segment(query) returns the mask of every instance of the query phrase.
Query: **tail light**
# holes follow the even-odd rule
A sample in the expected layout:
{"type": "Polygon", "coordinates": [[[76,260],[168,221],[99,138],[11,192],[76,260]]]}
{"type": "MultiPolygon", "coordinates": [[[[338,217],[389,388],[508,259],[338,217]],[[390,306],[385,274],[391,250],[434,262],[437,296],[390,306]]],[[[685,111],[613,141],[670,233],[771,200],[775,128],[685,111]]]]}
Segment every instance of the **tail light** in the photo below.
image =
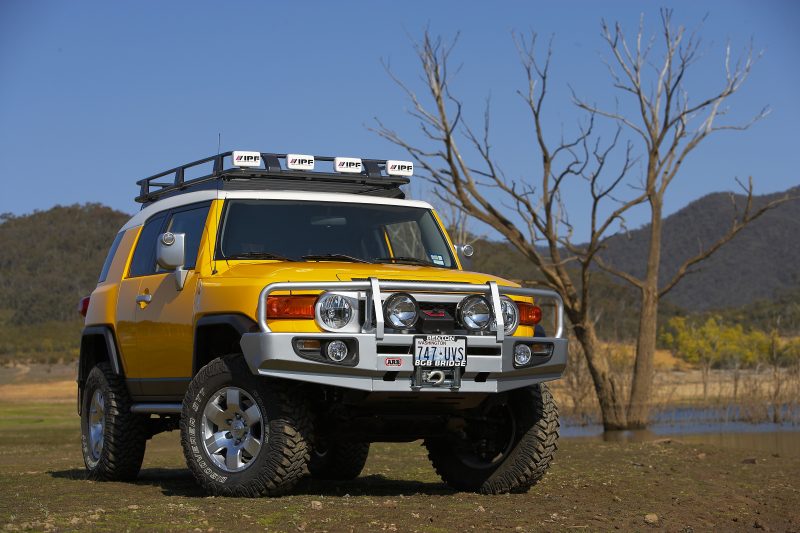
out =
{"type": "Polygon", "coordinates": [[[541,321],[542,315],[541,308],[535,305],[527,303],[517,302],[520,314],[520,325],[535,326],[541,321]]]}
{"type": "Polygon", "coordinates": [[[268,296],[267,301],[267,319],[315,319],[314,308],[318,296],[268,296]]]}
{"type": "Polygon", "coordinates": [[[90,296],[86,296],[81,299],[77,307],[78,312],[84,317],[86,317],[88,311],[90,300],[90,296]]]}

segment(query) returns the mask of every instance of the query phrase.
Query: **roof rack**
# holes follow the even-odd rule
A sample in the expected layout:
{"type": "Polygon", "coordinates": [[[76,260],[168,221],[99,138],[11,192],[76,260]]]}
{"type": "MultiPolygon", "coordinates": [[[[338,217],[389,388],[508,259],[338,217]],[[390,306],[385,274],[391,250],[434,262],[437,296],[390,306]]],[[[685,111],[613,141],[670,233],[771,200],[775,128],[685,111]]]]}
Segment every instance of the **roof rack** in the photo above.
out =
{"type": "MultiPolygon", "coordinates": [[[[247,190],[291,190],[347,193],[399,198],[406,197],[400,187],[411,181],[406,177],[386,173],[387,160],[362,159],[360,173],[345,173],[288,169],[287,157],[295,155],[258,152],[235,152],[250,154],[260,154],[259,166],[245,167],[233,165],[234,151],[228,151],[176,167],[138,181],[140,192],[135,201],[146,205],[166,197],[191,191],[206,189],[247,190]],[[196,178],[188,176],[199,174],[196,178]]],[[[326,156],[311,156],[317,162],[333,162],[338,158],[326,156]]]]}

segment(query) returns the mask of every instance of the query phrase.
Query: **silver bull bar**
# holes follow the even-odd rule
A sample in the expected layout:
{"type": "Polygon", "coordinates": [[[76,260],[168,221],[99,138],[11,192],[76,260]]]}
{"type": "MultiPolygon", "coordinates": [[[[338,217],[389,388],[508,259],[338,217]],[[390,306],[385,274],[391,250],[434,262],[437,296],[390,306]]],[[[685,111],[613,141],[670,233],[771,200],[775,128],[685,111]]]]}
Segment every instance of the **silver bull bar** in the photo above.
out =
{"type": "Polygon", "coordinates": [[[468,293],[488,295],[497,324],[495,336],[499,344],[505,339],[503,319],[501,310],[500,295],[531,297],[539,297],[555,301],[556,311],[556,327],[555,338],[562,338],[564,329],[563,300],[557,292],[551,290],[515,287],[499,285],[493,280],[484,284],[414,281],[382,281],[372,277],[365,281],[313,282],[281,282],[269,284],[262,289],[259,295],[257,314],[258,325],[263,333],[271,333],[267,320],[267,299],[270,294],[279,291],[329,291],[346,290],[367,292],[367,301],[376,316],[373,330],[369,312],[362,328],[362,333],[374,333],[376,340],[383,340],[385,327],[382,302],[382,291],[401,291],[447,293],[468,293]]]}

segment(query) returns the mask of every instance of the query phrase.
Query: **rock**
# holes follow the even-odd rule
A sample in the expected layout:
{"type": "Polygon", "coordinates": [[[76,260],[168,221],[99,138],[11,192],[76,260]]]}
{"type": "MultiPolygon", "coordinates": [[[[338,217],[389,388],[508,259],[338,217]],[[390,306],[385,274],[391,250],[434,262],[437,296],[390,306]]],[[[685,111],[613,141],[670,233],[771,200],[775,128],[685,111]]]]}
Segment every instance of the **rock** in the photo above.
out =
{"type": "Polygon", "coordinates": [[[322,508],[322,502],[316,500],[311,502],[311,508],[314,510],[321,510],[322,508]]]}
{"type": "Polygon", "coordinates": [[[746,458],[741,462],[744,464],[757,464],[757,459],[755,458],[746,458]]]}
{"type": "Polygon", "coordinates": [[[654,525],[659,523],[659,518],[657,514],[653,513],[649,513],[644,516],[644,520],[646,524],[654,525]]]}
{"type": "Polygon", "coordinates": [[[485,512],[485,508],[482,506],[478,506],[477,511],[481,512],[485,512]]]}
{"type": "Polygon", "coordinates": [[[622,500],[619,496],[615,495],[612,497],[614,501],[619,502],[623,501],[622,500]]]}
{"type": "Polygon", "coordinates": [[[701,459],[701,460],[706,458],[707,456],[707,454],[705,453],[700,453],[696,455],[697,459],[701,459]]]}
{"type": "Polygon", "coordinates": [[[138,510],[139,508],[139,506],[137,505],[129,505],[127,508],[130,510],[138,510]]]}
{"type": "Polygon", "coordinates": [[[756,529],[761,529],[767,531],[769,530],[769,528],[757,519],[756,519],[753,524],[753,528],[756,529]]]}

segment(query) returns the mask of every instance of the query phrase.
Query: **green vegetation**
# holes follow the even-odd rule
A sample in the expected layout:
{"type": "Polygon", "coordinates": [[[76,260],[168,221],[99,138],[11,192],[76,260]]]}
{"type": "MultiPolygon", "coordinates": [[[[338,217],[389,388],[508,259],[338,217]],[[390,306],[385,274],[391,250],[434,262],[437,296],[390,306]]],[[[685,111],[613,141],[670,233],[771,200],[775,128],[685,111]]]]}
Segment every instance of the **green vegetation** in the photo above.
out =
{"type": "Polygon", "coordinates": [[[661,336],[663,344],[672,350],[675,355],[690,363],[703,367],[728,368],[751,368],[761,364],[772,366],[786,367],[796,364],[800,358],[800,338],[782,339],[775,330],[769,333],[753,328],[746,329],[740,324],[726,324],[718,317],[710,317],[703,321],[681,317],[675,317],[669,320],[661,336]]]}
{"type": "Polygon", "coordinates": [[[5,308],[12,311],[6,322],[16,325],[73,320],[76,315],[76,307],[80,298],[89,294],[96,284],[98,275],[111,243],[116,233],[129,216],[98,204],[60,206],[23,216],[7,214],[0,216],[0,269],[3,273],[0,284],[0,300],[5,308]]]}
{"type": "Polygon", "coordinates": [[[98,204],[85,205],[57,206],[51,209],[22,216],[7,214],[0,215],[0,307],[0,360],[6,360],[12,357],[20,359],[55,360],[77,356],[81,321],[76,309],[80,298],[89,294],[94,288],[109,246],[118,230],[130,216],[98,204]]]}

